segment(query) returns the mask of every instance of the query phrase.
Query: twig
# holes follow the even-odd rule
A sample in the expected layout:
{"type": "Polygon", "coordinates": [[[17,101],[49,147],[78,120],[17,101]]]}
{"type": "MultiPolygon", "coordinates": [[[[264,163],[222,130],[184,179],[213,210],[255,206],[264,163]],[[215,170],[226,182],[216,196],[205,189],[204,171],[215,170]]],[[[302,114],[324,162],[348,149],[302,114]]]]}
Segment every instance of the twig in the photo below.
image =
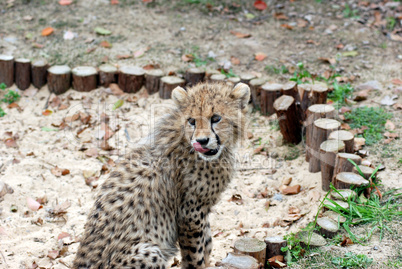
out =
{"type": "Polygon", "coordinates": [[[0,251],[0,253],[5,263],[7,269],[9,268],[9,267],[6,260],[4,255],[2,251],[0,251]]]}
{"type": "Polygon", "coordinates": [[[45,104],[44,109],[45,110],[48,108],[49,104],[50,96],[51,98],[52,94],[50,91],[50,93],[45,104]]]}

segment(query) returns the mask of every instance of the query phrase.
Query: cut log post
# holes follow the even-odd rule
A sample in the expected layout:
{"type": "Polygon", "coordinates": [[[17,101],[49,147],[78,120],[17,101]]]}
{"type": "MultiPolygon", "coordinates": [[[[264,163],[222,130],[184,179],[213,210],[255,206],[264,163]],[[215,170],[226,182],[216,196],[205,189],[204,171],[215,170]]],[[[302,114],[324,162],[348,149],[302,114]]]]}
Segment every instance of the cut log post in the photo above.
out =
{"type": "Polygon", "coordinates": [[[209,81],[211,76],[216,74],[220,74],[222,73],[215,69],[206,69],[205,74],[205,75],[204,79],[208,81],[209,81]]]}
{"type": "Polygon", "coordinates": [[[311,104],[326,104],[327,100],[328,91],[328,87],[327,84],[318,82],[317,84],[317,82],[311,86],[311,104]]]}
{"type": "Polygon", "coordinates": [[[231,77],[227,79],[227,81],[228,85],[233,86],[242,81],[241,80],[239,77],[231,77]]]}
{"type": "Polygon", "coordinates": [[[164,75],[164,72],[160,69],[154,69],[146,71],[145,76],[145,87],[149,95],[153,94],[160,91],[159,90],[161,85],[161,79],[164,75]]]}
{"type": "Polygon", "coordinates": [[[234,245],[234,251],[235,253],[248,255],[253,257],[260,263],[265,264],[266,246],[265,242],[259,240],[255,238],[242,238],[238,240],[237,240],[234,245]]]}
{"type": "Polygon", "coordinates": [[[274,102],[273,106],[276,112],[279,123],[281,133],[283,136],[284,141],[295,144],[297,144],[301,141],[302,137],[302,130],[300,121],[298,120],[296,107],[294,98],[290,96],[283,95],[274,102]]]}
{"type": "Polygon", "coordinates": [[[316,223],[319,228],[320,226],[320,231],[319,229],[320,234],[326,237],[327,238],[331,238],[335,236],[338,232],[338,223],[331,219],[326,217],[321,217],[323,218],[317,218],[317,222],[316,223]]]}
{"type": "Polygon", "coordinates": [[[204,81],[205,75],[205,71],[199,68],[191,68],[187,70],[185,76],[186,84],[189,86],[193,86],[200,82],[204,81]]]}
{"type": "Polygon", "coordinates": [[[266,83],[261,86],[261,93],[260,102],[261,110],[261,114],[269,116],[276,112],[274,108],[273,105],[276,99],[280,97],[283,86],[282,84],[272,83],[266,83]]]}
{"type": "Polygon", "coordinates": [[[300,102],[300,97],[297,88],[297,83],[293,81],[286,82],[288,83],[283,84],[281,91],[281,95],[288,95],[293,97],[296,101],[296,102],[300,102]]]}
{"type": "Polygon", "coordinates": [[[320,146],[320,160],[321,170],[322,186],[322,190],[327,191],[330,189],[330,184],[332,180],[335,163],[336,156],[338,152],[342,152],[345,150],[345,146],[344,142],[337,140],[327,140],[322,142],[320,146]]]}
{"type": "Polygon", "coordinates": [[[239,76],[241,82],[246,84],[249,85],[249,83],[251,80],[256,78],[256,76],[250,73],[241,73],[239,76]]]}
{"type": "Polygon", "coordinates": [[[17,86],[20,90],[23,90],[28,89],[31,83],[31,61],[28,59],[23,58],[19,58],[15,60],[15,82],[17,86]]]}
{"type": "Polygon", "coordinates": [[[333,183],[335,188],[338,189],[350,189],[353,187],[367,186],[369,185],[369,181],[365,179],[361,176],[357,174],[350,172],[342,172],[338,174],[337,174],[335,178],[333,183]]]}
{"type": "Polygon", "coordinates": [[[337,192],[333,191],[331,191],[331,198],[335,200],[348,201],[349,197],[353,198],[356,197],[357,197],[357,193],[354,191],[350,189],[338,189],[337,192]]]}
{"type": "Polygon", "coordinates": [[[333,106],[329,105],[320,104],[316,104],[309,107],[307,111],[307,116],[305,121],[304,126],[306,130],[306,161],[309,162],[311,154],[311,150],[313,131],[313,125],[315,120],[322,118],[328,118],[333,119],[335,115],[335,109],[333,106]]]}
{"type": "Polygon", "coordinates": [[[336,157],[334,172],[334,177],[338,174],[342,172],[352,172],[354,167],[354,165],[346,159],[350,159],[353,161],[358,165],[362,164],[361,163],[362,159],[360,156],[354,154],[346,153],[338,153],[336,157]]]}
{"type": "Polygon", "coordinates": [[[333,140],[339,140],[344,142],[345,144],[345,152],[348,153],[353,153],[354,151],[354,136],[351,132],[344,130],[338,130],[333,132],[329,135],[328,139],[333,140]]]}
{"type": "Polygon", "coordinates": [[[88,92],[97,88],[97,73],[98,75],[96,68],[88,66],[79,66],[72,69],[73,84],[73,88],[77,91],[82,92],[88,92]]]}
{"type": "Polygon", "coordinates": [[[242,254],[232,253],[228,253],[227,257],[225,257],[222,261],[217,263],[216,265],[220,268],[243,269],[256,269],[265,268],[260,264],[259,264],[258,260],[250,256],[242,254]]]}
{"type": "MultiPolygon", "coordinates": [[[[368,180],[369,180],[369,179],[374,172],[376,170],[372,168],[364,165],[358,165],[359,168],[363,174],[363,177],[368,180]]],[[[353,172],[360,175],[360,174],[356,167],[353,167],[352,173],[353,172]]]]}
{"type": "Polygon", "coordinates": [[[335,212],[331,210],[329,210],[325,211],[322,215],[322,217],[326,217],[331,219],[335,221],[340,223],[344,223],[346,220],[346,218],[338,213],[335,212]]]}
{"type": "Polygon", "coordinates": [[[34,86],[35,87],[38,89],[42,88],[47,82],[47,70],[49,67],[48,63],[44,60],[37,60],[32,63],[31,75],[32,83],[34,86]]]}
{"type": "MultiPolygon", "coordinates": [[[[345,209],[345,210],[349,209],[349,204],[347,202],[338,200],[339,201],[335,201],[337,205],[345,209]]],[[[335,206],[332,202],[327,199],[323,202],[323,206],[327,209],[329,209],[328,205],[329,206],[333,207],[335,206]]]]}
{"type": "Polygon", "coordinates": [[[310,150],[311,155],[309,163],[309,171],[313,173],[321,171],[320,158],[320,147],[321,143],[327,140],[328,136],[331,132],[340,129],[340,122],[333,119],[323,118],[314,121],[312,138],[311,139],[311,152],[310,150]]]}
{"type": "Polygon", "coordinates": [[[116,83],[117,79],[117,75],[118,69],[114,66],[110,64],[104,64],[100,66],[99,67],[99,85],[104,87],[108,87],[111,83],[116,83]]]}
{"type": "Polygon", "coordinates": [[[175,88],[179,86],[184,87],[185,85],[185,80],[175,76],[165,76],[161,78],[161,84],[159,92],[159,95],[161,99],[169,99],[171,98],[171,94],[174,88],[175,88]]]}
{"type": "Polygon", "coordinates": [[[287,241],[281,236],[275,236],[271,237],[267,237],[263,240],[266,244],[266,258],[267,260],[272,257],[279,255],[285,256],[283,255],[287,254],[281,250],[282,247],[286,247],[287,245],[287,241]]]}
{"type": "Polygon", "coordinates": [[[312,232],[313,233],[306,232],[302,232],[298,234],[298,236],[303,246],[317,247],[321,247],[326,245],[327,243],[326,239],[320,235],[316,233],[312,232]]]}
{"type": "Polygon", "coordinates": [[[57,94],[61,94],[67,91],[71,86],[71,70],[68,66],[64,65],[55,65],[57,66],[53,66],[48,69],[48,74],[47,78],[49,91],[54,93],[57,94]]]}
{"type": "Polygon", "coordinates": [[[301,108],[303,112],[303,120],[304,120],[306,116],[306,112],[309,106],[310,107],[312,105],[310,95],[311,95],[312,85],[310,84],[298,84],[298,90],[300,98],[300,102],[301,108]]]}
{"type": "Polygon", "coordinates": [[[14,57],[9,55],[0,55],[0,84],[2,83],[6,84],[7,87],[11,87],[14,83],[15,72],[14,63],[14,57]]]}
{"type": "Polygon", "coordinates": [[[265,85],[266,79],[264,78],[256,78],[251,80],[250,79],[249,85],[251,93],[252,104],[253,104],[254,109],[260,109],[261,87],[264,83],[265,85]]]}
{"type": "Polygon", "coordinates": [[[226,80],[226,76],[222,74],[214,74],[208,79],[212,82],[224,82],[226,80]]]}
{"type": "Polygon", "coordinates": [[[142,87],[144,85],[145,79],[145,71],[143,68],[135,66],[124,66],[120,68],[118,76],[118,85],[124,92],[131,93],[135,93],[139,91],[142,87]]]}

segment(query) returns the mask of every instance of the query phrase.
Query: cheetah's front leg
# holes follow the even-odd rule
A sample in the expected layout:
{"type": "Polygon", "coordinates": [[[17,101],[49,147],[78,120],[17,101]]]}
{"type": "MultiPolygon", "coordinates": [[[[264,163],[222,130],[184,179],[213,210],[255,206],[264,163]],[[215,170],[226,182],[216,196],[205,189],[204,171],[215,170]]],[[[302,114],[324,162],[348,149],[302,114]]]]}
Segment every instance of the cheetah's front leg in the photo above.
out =
{"type": "Polygon", "coordinates": [[[180,227],[179,236],[179,243],[181,251],[182,261],[182,269],[204,268],[208,265],[209,261],[209,255],[212,248],[210,232],[210,226],[208,221],[204,219],[200,220],[197,220],[195,224],[194,223],[184,226],[180,227]]]}

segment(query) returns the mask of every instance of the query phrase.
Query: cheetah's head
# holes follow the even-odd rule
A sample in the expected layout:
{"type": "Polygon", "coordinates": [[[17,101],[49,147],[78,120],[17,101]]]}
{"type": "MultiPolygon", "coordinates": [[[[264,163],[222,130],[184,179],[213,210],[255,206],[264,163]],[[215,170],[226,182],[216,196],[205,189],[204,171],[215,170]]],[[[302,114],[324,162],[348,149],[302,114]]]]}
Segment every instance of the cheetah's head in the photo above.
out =
{"type": "Polygon", "coordinates": [[[172,98],[183,116],[184,129],[187,140],[195,151],[197,151],[200,157],[207,161],[218,159],[226,148],[233,148],[244,130],[245,121],[244,115],[250,96],[250,89],[246,84],[242,83],[237,84],[234,88],[225,84],[219,83],[212,84],[206,83],[202,83],[188,89],[187,91],[180,87],[175,88],[172,93],[172,98]]]}

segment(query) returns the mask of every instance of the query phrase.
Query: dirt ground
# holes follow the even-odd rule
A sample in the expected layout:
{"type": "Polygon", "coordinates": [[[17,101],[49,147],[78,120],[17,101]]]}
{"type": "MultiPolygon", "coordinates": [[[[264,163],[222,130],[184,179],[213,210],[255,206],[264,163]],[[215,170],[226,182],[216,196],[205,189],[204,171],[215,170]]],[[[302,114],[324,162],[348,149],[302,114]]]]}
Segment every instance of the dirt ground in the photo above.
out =
{"type": "MultiPolygon", "coordinates": [[[[336,71],[345,77],[355,77],[352,86],[375,80],[381,84],[380,89],[371,92],[368,100],[358,103],[377,107],[384,96],[397,95],[396,102],[402,104],[402,86],[391,82],[392,79],[402,79],[402,43],[393,39],[379,27],[370,23],[373,10],[367,9],[368,22],[363,23],[356,18],[344,18],[342,2],[296,1],[267,1],[268,9],[259,12],[246,1],[235,1],[227,6],[216,1],[210,6],[202,4],[189,4],[185,1],[157,1],[147,4],[137,1],[123,1],[112,7],[107,0],[75,1],[71,6],[61,6],[54,1],[34,0],[30,1],[1,1],[0,6],[0,53],[33,59],[45,58],[52,64],[85,65],[97,66],[104,62],[120,65],[133,64],[141,66],[156,65],[165,71],[180,74],[195,63],[183,61],[182,55],[194,53],[205,61],[208,68],[230,67],[235,74],[250,72],[274,82],[285,82],[291,75],[266,72],[265,65],[293,68],[301,61],[313,72],[320,73],[329,69],[329,64],[317,58],[337,58],[336,71]],[[108,36],[99,36],[94,31],[94,27],[103,27],[113,32],[108,36]],[[51,36],[41,36],[42,29],[50,26],[55,29],[51,36]],[[250,34],[250,38],[237,38],[231,31],[250,34]],[[260,51],[268,56],[262,61],[256,61],[254,57],[260,51]],[[62,38],[70,30],[75,37],[71,40],[62,38]],[[288,19],[281,20],[273,14],[282,12],[288,19]],[[102,41],[108,41],[113,47],[105,48],[100,46],[102,41]],[[349,51],[358,51],[354,57],[343,56],[349,51]],[[239,64],[232,60],[238,58],[239,64]]],[[[163,107],[171,104],[171,100],[162,100],[156,95],[148,96],[143,88],[139,93],[116,96],[109,89],[101,88],[86,94],[70,90],[54,100],[46,86],[36,92],[31,85],[19,102],[20,110],[2,105],[7,114],[0,121],[0,152],[0,180],[11,186],[15,193],[5,195],[0,204],[0,268],[30,268],[34,262],[43,268],[67,268],[72,263],[89,209],[92,205],[97,189],[92,187],[100,184],[107,178],[107,174],[130,147],[152,128],[153,119],[163,114],[163,107]],[[27,198],[43,198],[47,200],[37,212],[28,209],[27,198]],[[99,143],[108,134],[111,151],[99,143]],[[114,111],[113,106],[119,98],[125,99],[124,105],[114,111]],[[56,167],[70,170],[68,175],[58,175],[56,167]],[[59,257],[48,257],[49,251],[61,250],[59,257]],[[107,128],[101,123],[106,113],[110,119],[107,128]],[[17,145],[9,147],[6,142],[7,138],[13,138],[17,145]],[[48,99],[50,115],[43,115],[48,99]],[[64,120],[68,126],[60,125],[64,120]]],[[[264,118],[250,108],[248,130],[254,136],[244,140],[239,150],[239,171],[211,215],[213,241],[212,264],[224,258],[238,238],[244,236],[260,238],[296,232],[313,220],[323,194],[320,173],[309,173],[302,144],[292,147],[283,144],[280,132],[275,127],[275,116],[264,118]],[[291,185],[301,184],[301,193],[294,195],[281,195],[282,181],[291,177],[291,185]],[[289,207],[299,208],[302,217],[295,221],[290,220],[289,207]],[[255,155],[254,150],[260,143],[265,144],[265,153],[255,155]],[[241,195],[241,201],[233,201],[232,195],[241,195]]],[[[371,153],[368,159],[373,165],[384,164],[387,168],[379,174],[385,189],[401,187],[401,140],[395,140],[388,144],[383,143],[367,148],[371,153]]],[[[346,250],[365,254],[376,261],[372,268],[384,268],[387,261],[396,257],[398,241],[387,239],[380,244],[375,237],[367,246],[355,245],[346,250]]],[[[392,122],[396,125],[395,133],[401,134],[401,111],[385,105],[385,110],[393,112],[392,122]]],[[[402,9],[395,4],[379,10],[385,14],[386,10],[402,9]]],[[[353,0],[350,7],[362,10],[353,0]]]]}

